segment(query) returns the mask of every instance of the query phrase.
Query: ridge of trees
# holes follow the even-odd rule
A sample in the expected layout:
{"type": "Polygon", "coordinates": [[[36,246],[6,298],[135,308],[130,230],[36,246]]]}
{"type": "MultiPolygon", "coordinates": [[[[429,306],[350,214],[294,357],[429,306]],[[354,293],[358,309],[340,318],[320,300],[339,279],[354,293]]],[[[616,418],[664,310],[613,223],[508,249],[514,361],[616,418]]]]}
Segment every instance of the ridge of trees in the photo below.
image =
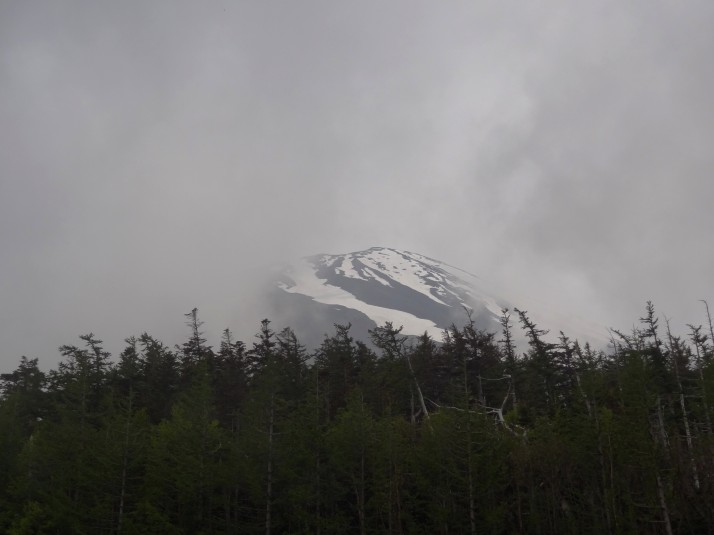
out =
{"type": "Polygon", "coordinates": [[[81,335],[79,344],[59,347],[63,359],[55,370],[41,372],[37,359],[21,358],[16,371],[0,376],[0,532],[11,533],[538,533],[714,533],[714,433],[712,425],[714,398],[714,329],[706,302],[706,324],[688,326],[689,336],[675,336],[649,301],[637,326],[629,333],[613,329],[609,351],[595,350],[560,333],[557,343],[544,341],[545,332],[523,310],[502,310],[500,334],[478,331],[469,314],[465,326],[446,329],[439,344],[426,334],[410,340],[389,322],[370,331],[371,345],[352,338],[349,325],[336,324],[317,350],[308,352],[290,327],[276,332],[268,319],[262,321],[252,344],[239,341],[225,328],[218,350],[206,344],[197,308],[186,314],[188,338],[172,349],[146,333],[130,338],[115,363],[94,334],[81,335]],[[513,343],[514,317],[525,332],[530,347],[520,354],[513,343]]]}

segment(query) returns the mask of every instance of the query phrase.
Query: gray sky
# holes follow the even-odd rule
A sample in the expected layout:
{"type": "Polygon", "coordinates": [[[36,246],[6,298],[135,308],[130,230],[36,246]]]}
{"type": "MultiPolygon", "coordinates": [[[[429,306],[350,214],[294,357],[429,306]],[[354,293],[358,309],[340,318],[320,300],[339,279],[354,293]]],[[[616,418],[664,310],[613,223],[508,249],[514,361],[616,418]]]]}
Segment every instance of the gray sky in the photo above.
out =
{"type": "Polygon", "coordinates": [[[626,330],[639,317],[648,298],[679,327],[704,320],[701,298],[713,299],[714,231],[714,3],[709,1],[453,2],[416,1],[186,2],[32,2],[0,1],[0,370],[13,369],[22,353],[54,367],[59,358],[56,347],[92,330],[116,353],[127,336],[147,331],[170,344],[184,341],[183,313],[198,305],[212,344],[226,325],[250,341],[262,316],[255,292],[266,266],[296,255],[349,252],[377,245],[413,250],[475,272],[521,298],[530,311],[537,302],[626,330]]]}

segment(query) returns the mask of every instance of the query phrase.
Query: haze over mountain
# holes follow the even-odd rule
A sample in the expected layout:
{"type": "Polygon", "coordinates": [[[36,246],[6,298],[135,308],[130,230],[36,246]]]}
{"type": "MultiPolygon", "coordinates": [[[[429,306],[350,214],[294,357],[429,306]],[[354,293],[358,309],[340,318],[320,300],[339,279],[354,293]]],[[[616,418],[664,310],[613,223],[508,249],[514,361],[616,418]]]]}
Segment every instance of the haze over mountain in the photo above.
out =
{"type": "MultiPolygon", "coordinates": [[[[389,320],[406,335],[420,335],[425,332],[439,342],[444,330],[453,325],[461,326],[469,320],[467,309],[477,328],[490,332],[500,332],[499,318],[504,308],[525,307],[516,297],[508,297],[475,274],[421,254],[384,247],[373,247],[366,250],[342,254],[319,254],[302,258],[286,266],[274,283],[270,298],[276,319],[282,324],[291,325],[308,346],[318,345],[324,334],[333,331],[333,323],[352,324],[352,332],[359,339],[367,340],[369,330],[389,320]]],[[[531,316],[554,336],[562,330],[570,337],[604,346],[608,334],[604,327],[555,313],[544,303],[539,303],[541,310],[533,309],[531,316]]]]}
{"type": "MultiPolygon", "coordinates": [[[[267,317],[263,280],[274,263],[310,253],[358,251],[380,243],[422,253],[476,273],[533,315],[549,308],[628,331],[650,299],[680,336],[706,319],[700,298],[714,303],[712,231],[714,104],[714,2],[570,2],[458,2],[447,5],[434,1],[283,2],[278,9],[272,2],[70,2],[0,1],[0,373],[14,369],[21,355],[38,358],[43,366],[56,366],[62,357],[56,348],[92,331],[115,357],[124,349],[124,338],[146,331],[172,345],[185,339],[184,313],[199,308],[209,342],[217,347],[224,327],[250,343],[262,318],[267,317]]],[[[556,333],[562,322],[539,322],[556,333]]]]}

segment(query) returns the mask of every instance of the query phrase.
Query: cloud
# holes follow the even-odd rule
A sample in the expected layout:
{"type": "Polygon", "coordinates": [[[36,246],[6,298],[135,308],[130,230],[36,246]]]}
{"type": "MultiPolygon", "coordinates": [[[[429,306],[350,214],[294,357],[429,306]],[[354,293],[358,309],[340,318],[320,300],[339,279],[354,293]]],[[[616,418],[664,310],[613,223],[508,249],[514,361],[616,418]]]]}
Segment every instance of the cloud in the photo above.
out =
{"type": "Polygon", "coordinates": [[[618,324],[632,319],[647,298],[677,320],[699,322],[696,299],[705,298],[714,261],[706,244],[714,219],[710,207],[714,74],[710,66],[714,9],[706,2],[692,2],[686,10],[663,3],[556,2],[535,6],[511,3],[362,2],[350,4],[317,1],[286,4],[254,3],[7,3],[0,7],[0,288],[0,331],[5,342],[0,367],[12,367],[22,353],[56,363],[56,347],[91,329],[117,351],[124,337],[146,329],[173,344],[185,335],[181,314],[198,305],[213,339],[227,325],[250,338],[262,305],[258,282],[269,265],[293,256],[387,245],[421,252],[476,272],[513,291],[583,315],[618,324]]]}

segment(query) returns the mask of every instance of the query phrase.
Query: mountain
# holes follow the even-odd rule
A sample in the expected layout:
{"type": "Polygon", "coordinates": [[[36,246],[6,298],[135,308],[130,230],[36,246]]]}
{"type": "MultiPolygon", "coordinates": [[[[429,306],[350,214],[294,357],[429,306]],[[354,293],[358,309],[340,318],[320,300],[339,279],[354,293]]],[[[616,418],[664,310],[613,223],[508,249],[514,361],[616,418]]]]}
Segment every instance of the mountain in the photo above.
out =
{"type": "MultiPolygon", "coordinates": [[[[513,309],[513,301],[497,295],[476,275],[443,262],[417,253],[382,247],[373,247],[367,250],[335,255],[321,254],[303,258],[285,267],[275,281],[271,298],[275,318],[282,324],[291,325],[301,339],[310,347],[318,346],[324,334],[333,332],[333,323],[352,324],[352,333],[357,339],[368,340],[368,330],[389,320],[396,326],[403,326],[403,334],[420,335],[426,332],[437,341],[441,340],[443,330],[454,324],[461,326],[468,321],[467,309],[478,329],[500,333],[499,317],[503,308],[513,309]]],[[[604,345],[608,335],[604,328],[575,320],[571,317],[545,310],[540,313],[529,314],[535,322],[548,321],[543,327],[553,329],[555,333],[562,329],[571,337],[604,345]]],[[[514,332],[518,330],[514,313],[514,332]]]]}

